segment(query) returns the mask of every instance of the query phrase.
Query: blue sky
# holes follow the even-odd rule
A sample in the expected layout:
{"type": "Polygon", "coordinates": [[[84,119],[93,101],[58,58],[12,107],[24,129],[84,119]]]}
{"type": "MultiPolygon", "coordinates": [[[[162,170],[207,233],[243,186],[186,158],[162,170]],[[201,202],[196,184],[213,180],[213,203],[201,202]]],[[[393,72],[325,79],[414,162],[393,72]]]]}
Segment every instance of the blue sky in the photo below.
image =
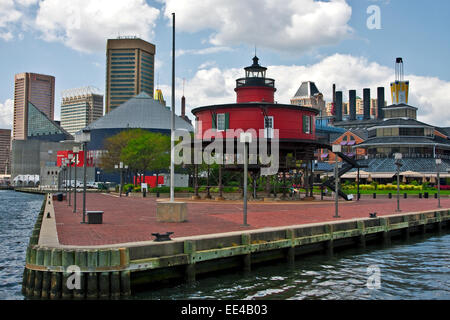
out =
{"type": "Polygon", "coordinates": [[[302,81],[313,80],[329,101],[332,83],[345,92],[352,88],[361,91],[365,87],[387,86],[394,78],[394,59],[400,55],[405,61],[405,73],[411,82],[411,104],[419,107],[419,120],[442,126],[450,126],[450,79],[449,70],[450,44],[448,40],[450,1],[444,0],[425,1],[391,0],[346,0],[324,1],[302,0],[228,0],[193,0],[189,1],[175,0],[108,0],[0,0],[0,105],[0,127],[11,127],[14,74],[22,72],[33,72],[54,75],[56,79],[55,118],[59,118],[61,90],[90,85],[105,91],[105,55],[106,39],[122,35],[137,35],[155,44],[157,69],[155,73],[166,99],[170,105],[171,61],[171,37],[170,12],[176,11],[177,41],[177,109],[182,89],[182,78],[186,79],[185,94],[189,110],[195,106],[234,101],[234,79],[242,74],[242,68],[250,64],[256,45],[261,64],[269,67],[268,75],[276,80],[278,100],[286,104],[302,81]],[[366,9],[372,5],[379,6],[381,15],[381,29],[368,29],[366,9]]]}

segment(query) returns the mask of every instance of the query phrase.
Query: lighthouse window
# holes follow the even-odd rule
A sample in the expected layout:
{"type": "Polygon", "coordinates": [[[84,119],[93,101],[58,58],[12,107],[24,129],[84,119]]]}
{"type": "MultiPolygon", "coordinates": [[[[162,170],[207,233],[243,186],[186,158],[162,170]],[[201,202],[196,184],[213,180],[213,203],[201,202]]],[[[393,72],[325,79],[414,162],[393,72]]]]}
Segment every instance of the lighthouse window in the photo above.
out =
{"type": "Polygon", "coordinates": [[[311,132],[311,117],[309,116],[304,115],[303,118],[303,133],[310,134],[311,132]]]}
{"type": "Polygon", "coordinates": [[[223,131],[229,129],[229,113],[218,113],[216,117],[217,125],[217,130],[219,131],[223,131]]]}

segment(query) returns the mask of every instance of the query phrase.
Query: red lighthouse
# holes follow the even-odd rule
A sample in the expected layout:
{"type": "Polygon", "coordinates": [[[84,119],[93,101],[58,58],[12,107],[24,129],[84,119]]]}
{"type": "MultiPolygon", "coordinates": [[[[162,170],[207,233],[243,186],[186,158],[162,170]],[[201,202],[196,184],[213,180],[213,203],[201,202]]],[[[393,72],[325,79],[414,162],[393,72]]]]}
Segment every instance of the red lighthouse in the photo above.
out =
{"type": "Polygon", "coordinates": [[[258,138],[275,138],[274,134],[277,129],[280,142],[287,141],[299,143],[306,142],[308,146],[301,146],[313,150],[308,154],[312,158],[315,139],[315,117],[318,113],[317,109],[288,104],[274,103],[274,95],[276,91],[274,79],[266,78],[266,67],[261,66],[258,62],[258,57],[254,56],[252,65],[245,68],[245,78],[237,78],[235,91],[237,95],[237,103],[204,106],[195,108],[192,112],[201,125],[201,130],[197,131],[197,138],[213,138],[219,135],[223,137],[227,133],[227,138],[231,138],[230,131],[254,129],[258,138]],[[265,136],[260,136],[262,131],[265,136]]]}
{"type": "Polygon", "coordinates": [[[276,90],[274,85],[275,81],[274,79],[266,78],[266,72],[267,68],[260,66],[258,62],[259,60],[257,56],[253,57],[253,63],[251,66],[245,67],[245,78],[241,78],[236,80],[236,88],[234,89],[237,94],[237,103],[256,102],[261,102],[274,103],[274,94],[276,90]]]}

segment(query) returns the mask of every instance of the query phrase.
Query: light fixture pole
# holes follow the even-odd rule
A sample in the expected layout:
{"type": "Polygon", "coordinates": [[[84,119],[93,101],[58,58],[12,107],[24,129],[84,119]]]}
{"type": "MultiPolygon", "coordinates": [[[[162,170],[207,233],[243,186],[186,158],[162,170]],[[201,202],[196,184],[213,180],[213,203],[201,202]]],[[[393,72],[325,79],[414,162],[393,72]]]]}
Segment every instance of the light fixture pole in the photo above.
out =
{"type": "Polygon", "coordinates": [[[252,138],[251,134],[243,133],[241,133],[240,138],[240,142],[245,144],[244,145],[244,185],[243,206],[243,222],[242,226],[247,227],[250,225],[247,222],[247,196],[248,174],[248,143],[252,143],[252,138]]]}
{"type": "Polygon", "coordinates": [[[120,179],[119,192],[119,196],[120,198],[122,194],[123,182],[123,169],[128,169],[128,165],[124,165],[123,162],[119,162],[121,163],[115,165],[115,169],[119,169],[120,171],[120,179]]]}
{"type": "Polygon", "coordinates": [[[400,207],[400,169],[402,165],[402,154],[400,153],[395,153],[394,158],[395,156],[395,164],[397,167],[397,207],[396,212],[401,212],[400,207]]]}
{"type": "MultiPolygon", "coordinates": [[[[86,128],[81,130],[81,134],[77,134],[75,137],[76,142],[78,142],[82,144],[83,148],[84,163],[83,164],[83,213],[82,224],[86,223],[85,219],[86,213],[86,190],[87,180],[86,182],[87,174],[87,145],[89,141],[90,143],[90,129],[86,128]]],[[[76,180],[75,183],[76,185],[76,180]]]]}
{"type": "Polygon", "coordinates": [[[74,166],[74,204],[73,213],[76,213],[77,207],[76,209],[77,203],[77,171],[78,161],[79,147],[75,146],[74,148],[73,146],[73,153],[75,157],[74,166]]]}
{"type": "Polygon", "coordinates": [[[342,146],[339,144],[332,146],[332,151],[335,155],[335,213],[334,218],[340,218],[339,214],[338,205],[338,201],[339,193],[338,195],[339,183],[339,174],[338,157],[338,153],[342,152],[342,146]]]}
{"type": "Polygon", "coordinates": [[[440,199],[440,166],[442,162],[442,160],[440,159],[436,159],[437,176],[438,188],[437,193],[438,191],[438,208],[441,208],[440,199]]]}
{"type": "Polygon", "coordinates": [[[68,155],[69,163],[69,182],[68,199],[68,206],[71,206],[71,194],[72,186],[71,184],[72,180],[71,173],[72,169],[73,161],[74,156],[73,153],[69,153],[68,155]]]}

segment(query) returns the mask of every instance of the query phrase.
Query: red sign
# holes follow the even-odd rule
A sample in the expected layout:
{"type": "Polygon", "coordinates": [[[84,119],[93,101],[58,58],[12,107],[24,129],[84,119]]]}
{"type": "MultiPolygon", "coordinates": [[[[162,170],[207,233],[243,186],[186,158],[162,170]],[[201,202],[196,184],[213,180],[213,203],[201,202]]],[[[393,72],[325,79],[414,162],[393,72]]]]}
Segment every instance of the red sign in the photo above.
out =
{"type": "MultiPolygon", "coordinates": [[[[140,177],[135,177],[135,182],[139,184],[143,182],[146,183],[149,187],[154,188],[156,187],[156,176],[145,176],[142,182],[140,177]]],[[[160,185],[164,183],[164,177],[162,176],[158,176],[158,184],[160,184],[160,185]]]]}
{"type": "MultiPolygon", "coordinates": [[[[68,159],[69,158],[69,154],[73,154],[72,160],[74,163],[75,159],[75,154],[70,150],[60,150],[62,151],[57,151],[57,166],[61,167],[63,158],[64,159],[68,159]]],[[[80,151],[78,152],[77,161],[77,167],[83,167],[84,165],[84,151],[80,151]]],[[[90,152],[88,150],[87,159],[87,166],[92,168],[93,164],[93,158],[94,157],[90,156],[90,152]]],[[[73,162],[70,166],[74,167],[75,165],[73,162]]]]}

